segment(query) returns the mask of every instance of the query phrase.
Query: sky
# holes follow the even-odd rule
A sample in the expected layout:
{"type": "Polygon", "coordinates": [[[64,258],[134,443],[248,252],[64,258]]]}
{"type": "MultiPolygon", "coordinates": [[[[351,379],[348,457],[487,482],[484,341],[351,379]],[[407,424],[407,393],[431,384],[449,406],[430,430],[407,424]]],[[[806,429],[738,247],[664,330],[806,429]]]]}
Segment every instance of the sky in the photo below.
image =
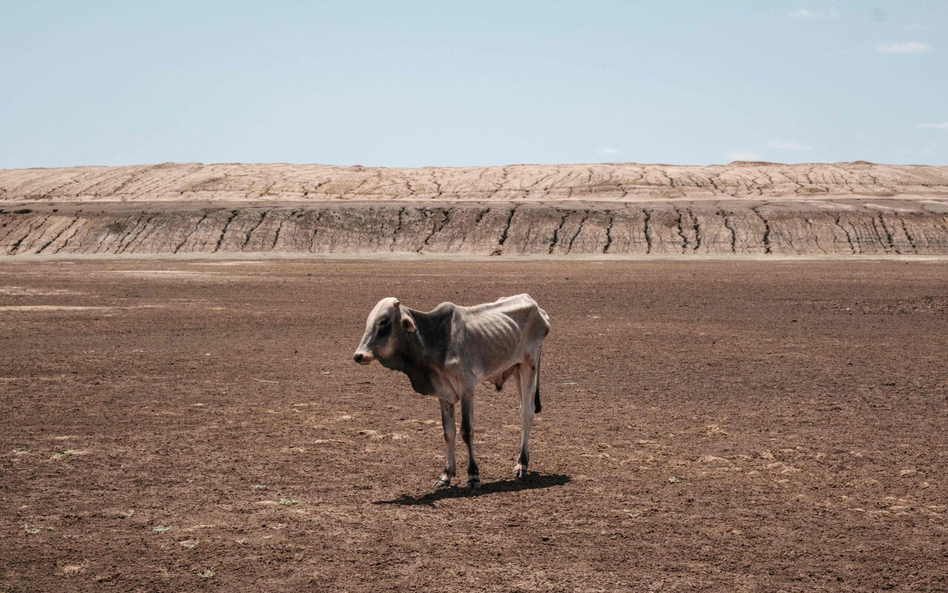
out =
{"type": "Polygon", "coordinates": [[[175,162],[278,162],[399,167],[618,162],[708,165],[747,159],[791,163],[864,160],[892,164],[948,165],[948,4],[945,0],[881,2],[682,1],[328,2],[29,1],[0,0],[0,169],[175,162]]]}

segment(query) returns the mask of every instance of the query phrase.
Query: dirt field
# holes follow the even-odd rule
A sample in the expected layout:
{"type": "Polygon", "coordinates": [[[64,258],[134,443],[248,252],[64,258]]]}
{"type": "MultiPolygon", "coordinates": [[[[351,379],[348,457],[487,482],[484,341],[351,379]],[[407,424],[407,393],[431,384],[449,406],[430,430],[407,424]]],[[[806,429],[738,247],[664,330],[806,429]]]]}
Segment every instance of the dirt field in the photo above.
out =
{"type": "Polygon", "coordinates": [[[554,591],[948,591],[948,263],[741,261],[692,262],[160,261],[7,262],[0,263],[0,534],[0,591],[394,591],[426,590],[554,591]],[[510,388],[499,394],[483,386],[476,397],[475,437],[484,489],[473,495],[458,489],[431,492],[444,460],[437,402],[412,394],[406,378],[376,366],[360,368],[350,360],[371,305],[391,294],[413,308],[428,309],[444,299],[469,304],[529,291],[553,318],[541,369],[543,409],[532,433],[531,477],[525,484],[510,480],[519,442],[519,407],[510,388]]]}

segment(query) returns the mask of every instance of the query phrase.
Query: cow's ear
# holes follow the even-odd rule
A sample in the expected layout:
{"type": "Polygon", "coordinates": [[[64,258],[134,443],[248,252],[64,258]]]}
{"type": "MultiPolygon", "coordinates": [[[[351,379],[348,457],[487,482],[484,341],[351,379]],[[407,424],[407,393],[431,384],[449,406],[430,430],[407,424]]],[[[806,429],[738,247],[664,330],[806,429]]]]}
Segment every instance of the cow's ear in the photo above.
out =
{"type": "Polygon", "coordinates": [[[408,332],[416,332],[416,326],[412,318],[406,315],[401,318],[401,324],[403,329],[408,332]]]}

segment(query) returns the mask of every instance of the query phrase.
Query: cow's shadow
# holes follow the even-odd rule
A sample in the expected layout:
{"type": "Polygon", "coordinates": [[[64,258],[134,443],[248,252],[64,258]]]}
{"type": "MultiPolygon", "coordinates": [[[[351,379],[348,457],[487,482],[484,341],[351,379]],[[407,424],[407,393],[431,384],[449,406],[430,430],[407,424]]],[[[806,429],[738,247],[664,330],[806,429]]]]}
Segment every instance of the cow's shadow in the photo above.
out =
{"type": "Polygon", "coordinates": [[[453,486],[433,491],[418,497],[403,495],[395,499],[376,501],[371,504],[379,505],[394,505],[411,506],[422,505],[433,506],[434,502],[447,499],[457,498],[476,497],[499,493],[548,488],[568,484],[571,480],[570,476],[559,474],[540,474],[532,473],[522,480],[510,479],[483,483],[480,489],[470,490],[463,486],[453,486]]]}

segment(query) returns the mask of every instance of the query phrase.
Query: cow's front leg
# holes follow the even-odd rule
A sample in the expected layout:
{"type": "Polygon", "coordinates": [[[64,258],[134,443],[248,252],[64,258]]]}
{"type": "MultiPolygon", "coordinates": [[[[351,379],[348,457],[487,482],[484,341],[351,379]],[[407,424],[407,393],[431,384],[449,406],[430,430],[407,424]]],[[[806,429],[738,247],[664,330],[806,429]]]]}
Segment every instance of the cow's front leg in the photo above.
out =
{"type": "Polygon", "coordinates": [[[456,439],[455,408],[454,404],[449,403],[442,399],[439,399],[441,411],[443,429],[446,446],[446,465],[444,470],[439,479],[435,484],[436,488],[446,487],[450,485],[451,480],[455,475],[455,447],[456,439]]]}
{"type": "Polygon", "coordinates": [[[474,397],[473,390],[461,397],[462,420],[461,421],[461,435],[467,447],[468,457],[468,476],[467,487],[472,490],[480,488],[479,472],[473,450],[473,403],[474,397]]]}

